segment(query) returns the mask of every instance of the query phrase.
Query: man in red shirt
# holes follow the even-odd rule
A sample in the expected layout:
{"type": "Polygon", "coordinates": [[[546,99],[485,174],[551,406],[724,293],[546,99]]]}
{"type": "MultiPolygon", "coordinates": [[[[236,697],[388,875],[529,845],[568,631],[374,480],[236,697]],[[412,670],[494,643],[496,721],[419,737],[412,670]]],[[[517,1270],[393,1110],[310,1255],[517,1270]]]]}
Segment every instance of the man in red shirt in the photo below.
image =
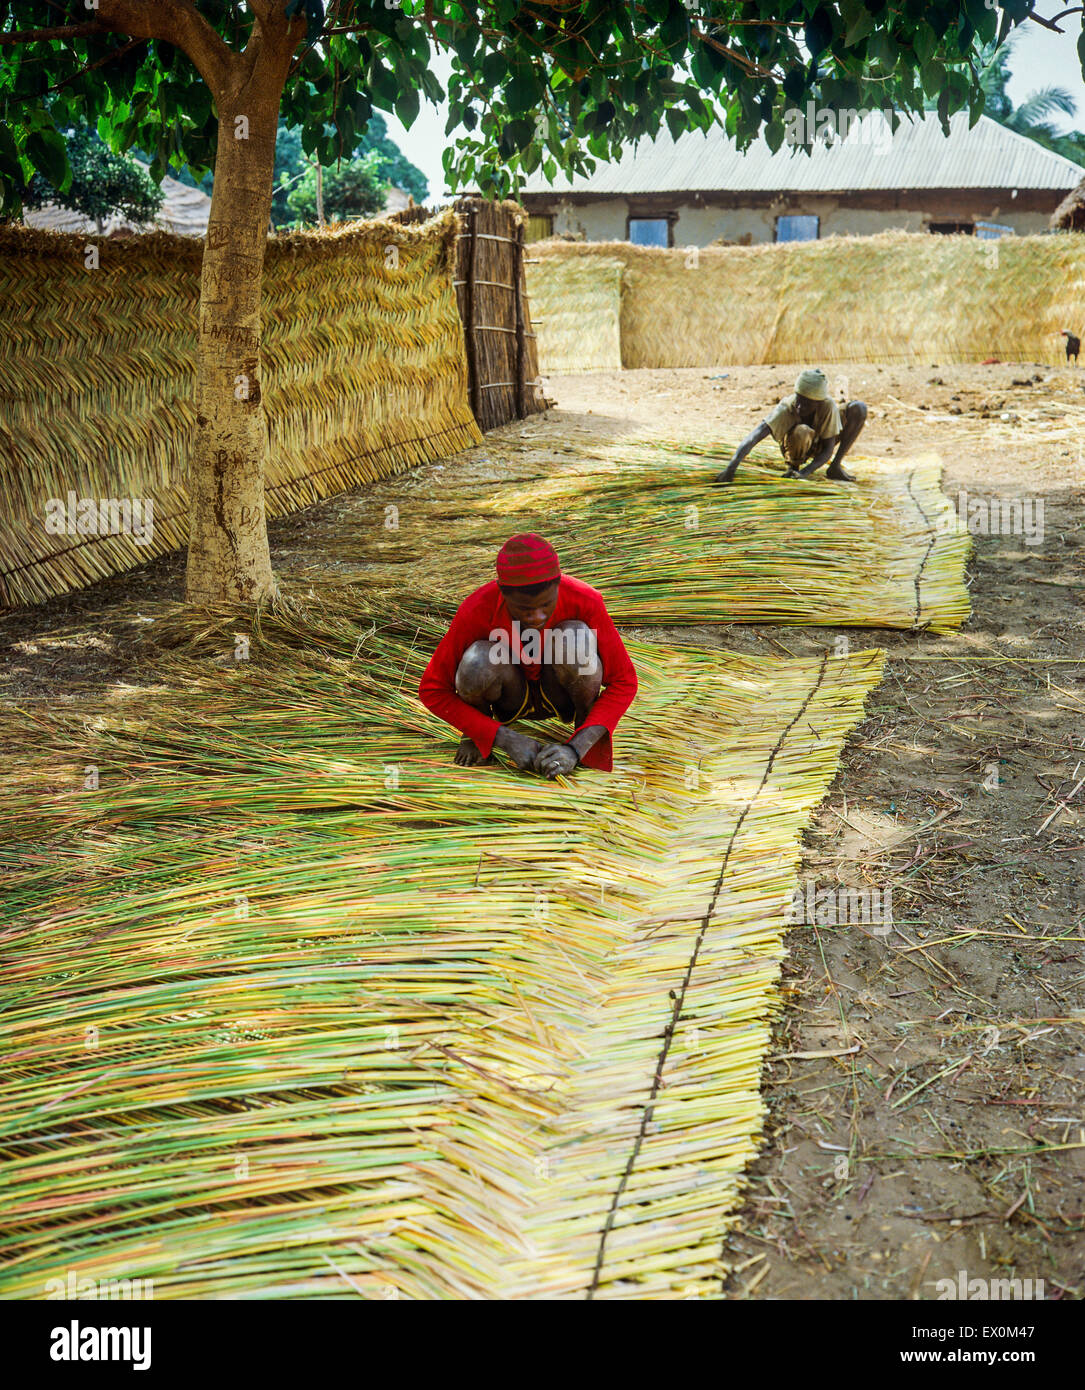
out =
{"type": "Polygon", "coordinates": [[[516,766],[552,778],[582,765],[610,772],[613,766],[612,733],[638,690],[635,670],[598,590],[561,572],[556,552],[540,535],[514,535],[497,555],[497,579],[476,590],[462,603],[422,676],[418,694],[426,707],[464,734],[454,758],[460,765],[491,764],[494,747],[505,752],[516,766]],[[519,719],[556,717],[574,723],[573,736],[562,745],[517,733],[507,726],[519,719]]]}

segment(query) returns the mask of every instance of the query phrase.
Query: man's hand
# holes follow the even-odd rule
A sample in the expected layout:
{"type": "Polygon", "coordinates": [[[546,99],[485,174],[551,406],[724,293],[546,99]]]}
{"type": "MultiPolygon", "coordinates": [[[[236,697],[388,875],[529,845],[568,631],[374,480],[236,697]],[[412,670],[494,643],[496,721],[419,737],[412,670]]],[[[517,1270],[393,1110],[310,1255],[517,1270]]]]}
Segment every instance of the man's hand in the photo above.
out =
{"type": "Polygon", "coordinates": [[[559,775],[573,772],[579,761],[576,751],[568,745],[544,744],[535,761],[535,769],[543,775],[552,779],[559,775]]]}
{"type": "Polygon", "coordinates": [[[507,754],[519,770],[534,770],[536,758],[544,746],[540,741],[514,731],[505,726],[500,726],[494,740],[494,746],[507,754]]]}

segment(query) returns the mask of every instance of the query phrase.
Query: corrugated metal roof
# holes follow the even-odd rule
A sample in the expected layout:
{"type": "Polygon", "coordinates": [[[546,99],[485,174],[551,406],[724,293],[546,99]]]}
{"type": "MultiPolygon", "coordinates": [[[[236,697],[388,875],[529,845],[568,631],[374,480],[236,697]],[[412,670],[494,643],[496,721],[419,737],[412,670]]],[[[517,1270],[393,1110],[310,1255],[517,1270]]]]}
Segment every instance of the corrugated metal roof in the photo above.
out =
{"type": "MultiPolygon", "coordinates": [[[[184,235],[205,237],[212,200],[200,190],[166,176],[161,183],[165,196],[161,207],[152,228],[184,235]]],[[[68,208],[50,202],[38,209],[25,211],[24,220],[31,227],[57,231],[84,234],[96,233],[95,222],[68,208]]],[[[138,231],[145,230],[114,213],[104,223],[103,235],[109,235],[118,230],[138,231]]]]}
{"type": "Polygon", "coordinates": [[[875,123],[855,126],[849,138],[831,147],[817,145],[811,155],[785,144],[774,155],[761,137],[743,155],[721,128],[683,133],[675,142],[665,130],[655,141],[644,140],[626,149],[620,160],[598,166],[592,176],[559,177],[552,186],[539,171],[525,182],[523,193],[574,192],[596,195],[665,192],[838,192],[868,190],[993,188],[1066,191],[1080,182],[1084,168],[983,116],[970,130],[967,111],[950,116],[950,136],[945,136],[934,113],[903,120],[894,133],[878,117],[875,123]]]}

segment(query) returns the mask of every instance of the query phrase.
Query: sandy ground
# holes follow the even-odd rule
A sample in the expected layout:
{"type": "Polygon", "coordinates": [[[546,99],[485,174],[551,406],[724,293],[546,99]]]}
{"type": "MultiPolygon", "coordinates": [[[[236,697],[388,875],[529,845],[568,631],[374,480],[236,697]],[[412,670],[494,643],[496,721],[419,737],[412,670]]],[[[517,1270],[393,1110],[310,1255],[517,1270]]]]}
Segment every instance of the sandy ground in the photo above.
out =
{"type": "MultiPolygon", "coordinates": [[[[854,364],[831,374],[870,406],[870,422],[847,466],[860,473],[863,454],[903,457],[934,450],[945,460],[947,493],[1044,499],[1044,540],[1033,546],[1021,535],[978,535],[969,574],[975,615],[954,637],[851,631],[853,648],[880,644],[890,653],[887,675],[845,751],[841,772],[808,833],[806,876],[822,886],[892,887],[896,928],[887,939],[861,926],[798,926],[790,933],[783,1016],[764,1083],[771,1111],[764,1152],[751,1171],[748,1202],[727,1242],[733,1298],[935,1298],[939,1278],[1042,1278],[1047,1298],[1085,1297],[1085,622],[1082,508],[1085,372],[1027,364],[896,369],[854,364]]],[[[727,368],[552,377],[548,388],[557,409],[488,435],[479,456],[553,450],[567,430],[605,440],[639,433],[735,443],[794,382],[794,367],[727,368]]],[[[0,621],[0,699],[75,700],[132,672],[133,605],[148,607],[181,596],[183,562],[168,556],[145,569],[0,621]]],[[[833,644],[832,630],[721,625],[636,631],[635,635],[747,651],[813,653],[833,644]]],[[[283,569],[317,557],[334,500],[272,525],[273,556],[283,569]]],[[[374,491],[394,498],[394,479],[374,491]]]]}

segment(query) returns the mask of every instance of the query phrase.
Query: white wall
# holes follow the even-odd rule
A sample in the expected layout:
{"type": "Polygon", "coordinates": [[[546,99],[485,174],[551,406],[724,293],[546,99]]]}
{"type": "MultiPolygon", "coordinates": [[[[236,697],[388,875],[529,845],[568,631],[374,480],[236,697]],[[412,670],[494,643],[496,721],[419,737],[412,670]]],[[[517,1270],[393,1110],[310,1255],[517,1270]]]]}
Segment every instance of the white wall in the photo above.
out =
{"type": "MultiPolygon", "coordinates": [[[[1038,211],[1014,212],[1012,201],[1007,193],[1004,203],[978,207],[971,198],[957,206],[949,194],[933,199],[926,209],[878,210],[841,206],[839,199],[817,195],[794,200],[779,208],[739,208],[697,207],[687,203],[677,204],[678,217],[674,228],[675,246],[704,246],[720,237],[737,242],[748,233],[755,244],[774,241],[776,212],[817,214],[821,219],[820,234],[822,238],[833,235],[865,235],[891,229],[922,232],[929,220],[973,220],[978,217],[1012,227],[1018,235],[1037,233],[1048,229],[1049,213],[1038,211]]],[[[628,205],[624,197],[566,206],[554,212],[554,232],[582,233],[588,241],[625,240],[628,205]]],[[[1053,207],[1059,195],[1053,194],[1053,207]]]]}
{"type": "Polygon", "coordinates": [[[555,234],[567,233],[582,234],[590,241],[624,241],[626,237],[627,204],[623,198],[575,205],[567,203],[558,204],[554,212],[553,229],[555,234]]]}

